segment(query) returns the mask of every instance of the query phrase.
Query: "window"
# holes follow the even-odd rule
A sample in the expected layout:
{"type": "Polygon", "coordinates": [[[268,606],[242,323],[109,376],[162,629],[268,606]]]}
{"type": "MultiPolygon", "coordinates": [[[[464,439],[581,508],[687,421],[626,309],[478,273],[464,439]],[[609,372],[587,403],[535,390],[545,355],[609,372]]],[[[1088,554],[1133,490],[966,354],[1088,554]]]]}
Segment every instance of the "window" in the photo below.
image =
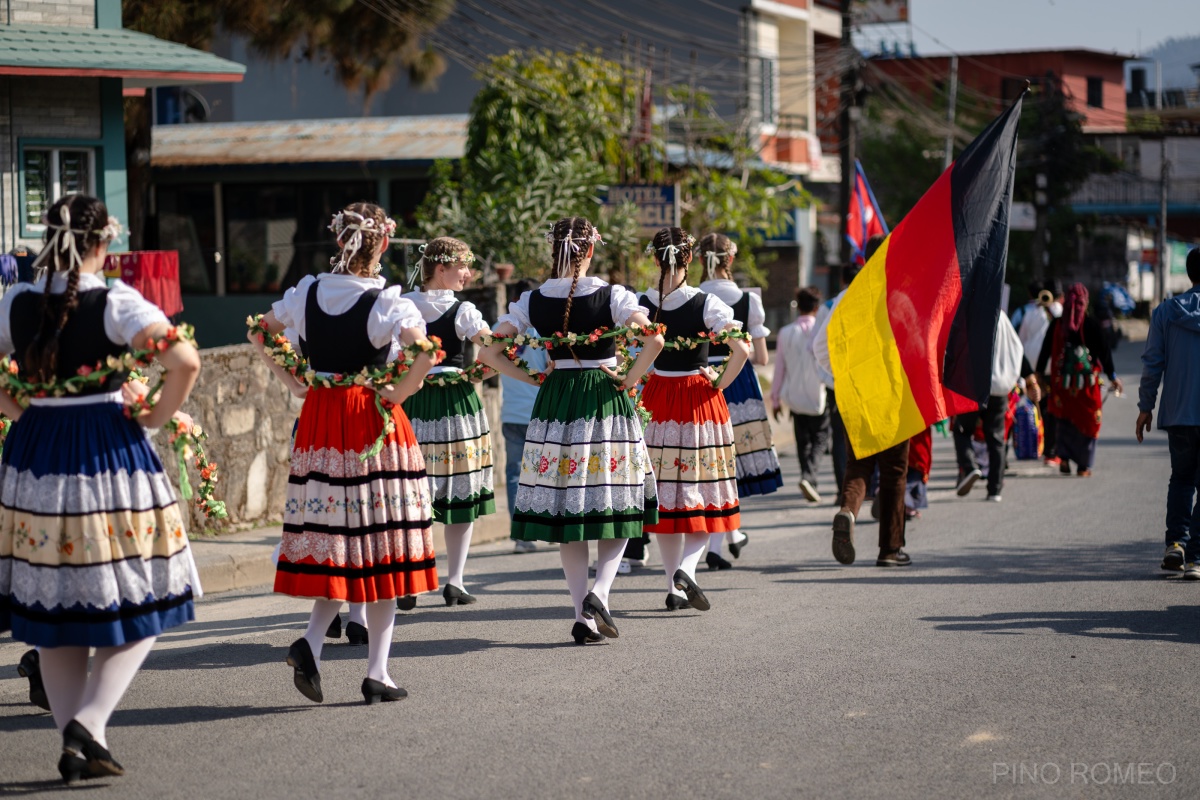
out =
{"type": "Polygon", "coordinates": [[[1103,108],[1103,80],[1101,77],[1089,76],[1087,79],[1087,106],[1097,108],[1103,108]]]}
{"type": "Polygon", "coordinates": [[[777,64],[774,58],[759,58],[760,70],[760,100],[759,109],[762,121],[766,124],[775,124],[777,120],[776,87],[777,77],[777,64]]]}
{"type": "Polygon", "coordinates": [[[24,219],[27,229],[38,230],[43,228],[42,217],[51,204],[58,198],[67,194],[80,193],[95,194],[94,167],[95,150],[87,148],[51,148],[29,147],[24,149],[23,159],[24,187],[24,219]]]}

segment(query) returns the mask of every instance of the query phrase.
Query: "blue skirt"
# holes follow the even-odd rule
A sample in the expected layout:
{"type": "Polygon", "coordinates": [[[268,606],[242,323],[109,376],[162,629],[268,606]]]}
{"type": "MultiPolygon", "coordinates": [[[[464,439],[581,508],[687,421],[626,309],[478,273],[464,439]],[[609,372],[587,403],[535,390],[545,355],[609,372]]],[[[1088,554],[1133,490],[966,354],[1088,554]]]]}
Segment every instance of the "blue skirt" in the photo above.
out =
{"type": "Polygon", "coordinates": [[[738,492],[740,497],[772,493],[784,485],[779,460],[773,445],[772,434],[758,377],[753,365],[747,362],[738,376],[725,392],[734,432],[738,492]]]}
{"type": "Polygon", "coordinates": [[[194,619],[193,598],[201,592],[174,490],[164,474],[162,464],[140,425],[127,419],[112,395],[104,395],[91,402],[34,402],[12,426],[0,460],[0,631],[11,630],[14,638],[37,646],[117,646],[148,637],[194,619]]]}

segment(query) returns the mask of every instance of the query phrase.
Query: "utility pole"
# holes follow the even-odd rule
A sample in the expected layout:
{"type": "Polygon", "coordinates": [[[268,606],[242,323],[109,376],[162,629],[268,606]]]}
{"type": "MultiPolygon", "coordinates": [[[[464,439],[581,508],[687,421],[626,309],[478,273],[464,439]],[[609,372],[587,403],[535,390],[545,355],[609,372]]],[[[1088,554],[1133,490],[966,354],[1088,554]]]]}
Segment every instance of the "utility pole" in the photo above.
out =
{"type": "Polygon", "coordinates": [[[943,170],[949,169],[953,161],[954,138],[958,76],[958,55],[951,55],[947,115],[947,129],[944,150],[943,170]]]}
{"type": "MultiPolygon", "coordinates": [[[[858,74],[858,56],[853,47],[852,38],[852,0],[841,0],[841,55],[846,65],[841,78],[840,97],[840,144],[839,151],[841,172],[839,250],[841,265],[848,265],[851,261],[851,246],[845,235],[848,225],[848,217],[855,175],[854,163],[856,156],[856,128],[859,111],[856,105],[858,74]]],[[[831,290],[838,290],[837,279],[831,279],[831,290]]]]}
{"type": "Polygon", "coordinates": [[[1157,303],[1161,303],[1166,297],[1167,289],[1168,258],[1167,249],[1167,216],[1169,173],[1169,162],[1167,156],[1167,138],[1164,132],[1161,139],[1161,160],[1157,241],[1158,265],[1157,263],[1155,299],[1157,303]]]}

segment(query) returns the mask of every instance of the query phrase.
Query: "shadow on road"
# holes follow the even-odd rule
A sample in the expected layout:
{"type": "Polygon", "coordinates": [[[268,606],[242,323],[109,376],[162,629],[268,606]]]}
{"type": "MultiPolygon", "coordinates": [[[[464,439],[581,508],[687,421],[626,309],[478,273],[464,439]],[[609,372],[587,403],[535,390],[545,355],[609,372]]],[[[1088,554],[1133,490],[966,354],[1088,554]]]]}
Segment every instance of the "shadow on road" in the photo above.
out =
{"type": "Polygon", "coordinates": [[[1171,642],[1200,645],[1200,609],[1195,606],[1172,606],[1165,609],[1154,610],[1066,612],[1012,612],[989,614],[973,617],[924,617],[923,621],[939,623],[935,630],[999,634],[1019,634],[1026,631],[1048,629],[1058,633],[1092,638],[1171,642]]]}
{"type": "MultiPolygon", "coordinates": [[[[182,706],[174,707],[135,709],[120,709],[115,712],[108,724],[110,728],[116,726],[139,727],[151,725],[182,725],[191,723],[221,721],[293,713],[303,711],[311,706],[276,706],[268,707],[246,706],[182,706]]],[[[55,728],[52,716],[47,713],[0,718],[0,732],[14,732],[55,728]]]]}

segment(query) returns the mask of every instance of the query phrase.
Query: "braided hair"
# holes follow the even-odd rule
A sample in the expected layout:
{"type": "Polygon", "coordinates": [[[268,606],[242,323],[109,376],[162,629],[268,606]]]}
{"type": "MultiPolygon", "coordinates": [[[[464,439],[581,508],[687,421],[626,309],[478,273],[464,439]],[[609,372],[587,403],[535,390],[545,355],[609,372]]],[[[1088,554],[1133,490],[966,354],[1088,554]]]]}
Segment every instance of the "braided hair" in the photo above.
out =
{"type": "Polygon", "coordinates": [[[700,240],[699,248],[701,257],[704,261],[707,280],[714,280],[718,272],[724,270],[728,275],[734,258],[738,252],[737,245],[726,235],[714,232],[706,235],[700,240]]]}
{"type": "Polygon", "coordinates": [[[693,251],[696,241],[692,235],[679,227],[662,228],[657,232],[647,250],[654,258],[660,269],[660,275],[658,287],[659,300],[656,310],[654,320],[656,323],[665,301],[664,290],[668,272],[674,273],[678,269],[686,270],[692,259],[693,251]]]}
{"type": "Polygon", "coordinates": [[[78,284],[82,261],[93,247],[113,240],[119,233],[119,224],[109,214],[103,201],[86,195],[74,194],[58,199],[45,214],[44,247],[33,266],[46,268],[46,284],[42,298],[40,319],[37,333],[20,360],[23,371],[39,382],[51,382],[56,375],[60,336],[78,304],[78,284]],[[51,294],[54,275],[67,272],[67,289],[62,295],[51,294]]]}
{"type": "Polygon", "coordinates": [[[574,295],[581,272],[583,261],[587,258],[593,244],[599,237],[594,225],[585,217],[577,216],[558,220],[553,227],[547,237],[551,244],[552,267],[551,278],[565,278],[569,272],[572,278],[571,286],[567,296],[562,325],[562,333],[569,332],[569,320],[574,295]]]}
{"type": "Polygon", "coordinates": [[[357,202],[347,206],[340,212],[334,215],[329,228],[335,235],[339,253],[330,260],[331,272],[360,276],[374,277],[378,272],[372,273],[376,251],[385,240],[395,232],[396,225],[377,204],[357,202]]]}

